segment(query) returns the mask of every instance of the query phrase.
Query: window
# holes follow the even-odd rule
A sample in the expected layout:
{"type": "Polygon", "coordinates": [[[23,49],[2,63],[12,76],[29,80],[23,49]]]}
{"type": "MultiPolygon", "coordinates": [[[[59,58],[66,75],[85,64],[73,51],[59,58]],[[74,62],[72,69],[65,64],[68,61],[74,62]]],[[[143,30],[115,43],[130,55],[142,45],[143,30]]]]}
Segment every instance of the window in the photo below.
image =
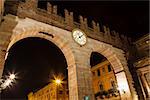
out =
{"type": "Polygon", "coordinates": [[[105,72],[105,68],[103,66],[102,70],[104,74],[105,72]]]}
{"type": "Polygon", "coordinates": [[[60,89],[59,94],[63,94],[63,90],[62,92],[60,89]]]}
{"type": "Polygon", "coordinates": [[[111,81],[112,88],[116,88],[115,81],[111,81]]]}
{"type": "Polygon", "coordinates": [[[105,90],[104,89],[102,84],[99,85],[100,91],[101,91],[105,90]]]}
{"type": "Polygon", "coordinates": [[[91,72],[93,73],[93,76],[95,76],[95,72],[91,72]]]}
{"type": "Polygon", "coordinates": [[[69,94],[69,91],[67,91],[67,94],[69,94]]]}
{"type": "Polygon", "coordinates": [[[111,70],[111,65],[108,65],[108,71],[109,73],[112,69],[111,70]]]}
{"type": "Polygon", "coordinates": [[[97,73],[97,75],[100,76],[100,70],[98,68],[97,73]]]}

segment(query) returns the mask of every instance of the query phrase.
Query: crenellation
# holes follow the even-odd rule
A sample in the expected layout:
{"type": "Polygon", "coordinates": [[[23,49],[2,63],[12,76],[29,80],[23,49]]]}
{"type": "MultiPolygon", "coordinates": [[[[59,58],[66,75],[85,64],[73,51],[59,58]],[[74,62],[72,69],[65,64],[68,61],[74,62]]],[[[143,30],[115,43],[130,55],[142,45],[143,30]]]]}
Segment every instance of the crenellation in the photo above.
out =
{"type": "Polygon", "coordinates": [[[109,27],[106,27],[107,33],[110,34],[111,34],[110,31],[109,27]]]}
{"type": "Polygon", "coordinates": [[[84,25],[85,29],[88,29],[87,18],[83,18],[85,19],[82,21],[84,21],[84,25]]]}
{"type": "Polygon", "coordinates": [[[127,43],[127,37],[125,35],[121,34],[120,36],[122,41],[121,40],[122,44],[122,48],[128,49],[127,48],[128,43],[127,45],[128,41],[127,43]]]}
{"type": "Polygon", "coordinates": [[[48,14],[52,14],[52,6],[48,1],[47,6],[47,12],[48,14]]]}
{"type": "Polygon", "coordinates": [[[66,24],[70,23],[69,22],[69,13],[67,9],[64,9],[65,19],[66,24]]]}
{"type": "Polygon", "coordinates": [[[70,31],[73,27],[73,12],[69,12],[66,8],[64,11],[65,15],[65,22],[67,25],[66,24],[67,28],[71,28],[70,31]]]}
{"type": "Polygon", "coordinates": [[[128,39],[128,43],[131,44],[132,42],[131,38],[130,37],[126,38],[128,39]]]}
{"type": "Polygon", "coordinates": [[[94,32],[96,32],[96,24],[94,20],[92,20],[92,27],[94,32]]]}
{"type": "Polygon", "coordinates": [[[107,30],[107,28],[104,24],[103,26],[104,32],[104,41],[105,39],[106,43],[110,43],[110,38],[109,40],[110,35],[107,30]]]}
{"type": "Polygon", "coordinates": [[[54,5],[52,10],[53,14],[56,14],[57,16],[57,7],[58,6],[54,5]]]}
{"type": "Polygon", "coordinates": [[[120,40],[119,36],[119,32],[118,34],[115,30],[114,30],[110,32],[114,35],[112,36],[114,40],[114,43],[117,45],[121,45],[119,40],[120,40]]]}
{"type": "Polygon", "coordinates": [[[25,3],[26,7],[31,10],[32,8],[32,10],[36,10],[38,7],[37,8],[38,4],[38,0],[26,0],[25,3]]]}
{"type": "Polygon", "coordinates": [[[108,37],[109,43],[114,43],[114,38],[116,38],[112,35],[109,27],[106,27],[108,37]]]}
{"type": "Polygon", "coordinates": [[[107,29],[105,25],[103,25],[104,34],[105,33],[107,33],[107,29]]]}
{"type": "Polygon", "coordinates": [[[96,28],[97,32],[100,32],[100,27],[98,22],[96,25],[96,28]]]}
{"type": "Polygon", "coordinates": [[[110,30],[107,26],[106,28],[107,32],[107,39],[109,42],[110,43],[114,43],[112,39],[113,36],[111,35],[110,30]]]}
{"type": "Polygon", "coordinates": [[[83,18],[80,14],[79,18],[80,26],[81,29],[84,29],[84,23],[83,18]]]}
{"type": "Polygon", "coordinates": [[[104,31],[105,32],[101,32],[101,30],[98,22],[92,21],[92,28],[88,27],[88,22],[87,18],[82,18],[84,17],[80,15],[79,18],[79,23],[78,23],[74,21],[73,12],[69,12],[66,8],[64,11],[64,13],[65,17],[59,16],[57,13],[57,7],[55,4],[54,6],[49,3],[47,3],[47,10],[42,9],[38,8],[37,7],[37,1],[35,0],[29,0],[24,3],[19,4],[19,5],[18,9],[17,14],[20,18],[24,18],[26,17],[34,19],[45,23],[50,24],[55,26],[60,27],[67,30],[72,31],[72,29],[76,28],[80,28],[82,30],[86,32],[87,36],[92,38],[95,39],[102,41],[106,43],[108,43],[120,48],[125,48],[121,46],[124,45],[121,43],[129,43],[124,41],[127,41],[125,40],[120,38],[118,34],[115,33],[114,35],[111,34],[111,30],[107,27],[104,24],[102,27],[104,31]],[[37,9],[34,9],[35,8],[37,9]]]}
{"type": "Polygon", "coordinates": [[[74,18],[73,17],[73,12],[70,12],[70,17],[69,15],[70,21],[70,26],[73,27],[74,18]]]}

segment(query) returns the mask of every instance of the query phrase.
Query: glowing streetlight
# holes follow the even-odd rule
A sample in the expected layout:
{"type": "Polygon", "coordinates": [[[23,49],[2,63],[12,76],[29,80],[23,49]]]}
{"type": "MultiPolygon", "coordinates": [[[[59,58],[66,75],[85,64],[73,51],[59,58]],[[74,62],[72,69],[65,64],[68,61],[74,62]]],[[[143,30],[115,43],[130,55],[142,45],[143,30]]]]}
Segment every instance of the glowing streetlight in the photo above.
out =
{"type": "Polygon", "coordinates": [[[12,82],[16,81],[14,79],[16,78],[15,74],[10,74],[9,77],[8,76],[6,80],[2,79],[0,81],[0,94],[1,92],[1,91],[7,87],[9,87],[12,83],[12,82]],[[3,82],[3,80],[4,80],[4,81],[3,82]]]}
{"type": "Polygon", "coordinates": [[[15,79],[15,74],[10,74],[9,78],[12,80],[15,79]]]}
{"type": "Polygon", "coordinates": [[[63,82],[59,79],[56,79],[55,82],[58,86],[59,85],[63,82]]]}
{"type": "Polygon", "coordinates": [[[4,86],[9,86],[12,81],[13,80],[7,79],[4,84],[6,85],[4,86]]]}

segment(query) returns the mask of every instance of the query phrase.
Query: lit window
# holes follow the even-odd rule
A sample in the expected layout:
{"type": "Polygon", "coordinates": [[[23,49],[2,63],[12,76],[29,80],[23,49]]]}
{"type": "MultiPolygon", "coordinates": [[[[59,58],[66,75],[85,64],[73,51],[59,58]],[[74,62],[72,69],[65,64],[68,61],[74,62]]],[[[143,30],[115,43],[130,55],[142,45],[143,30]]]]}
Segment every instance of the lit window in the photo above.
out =
{"type": "Polygon", "coordinates": [[[111,70],[111,65],[108,65],[108,71],[109,73],[112,69],[111,70]]]}

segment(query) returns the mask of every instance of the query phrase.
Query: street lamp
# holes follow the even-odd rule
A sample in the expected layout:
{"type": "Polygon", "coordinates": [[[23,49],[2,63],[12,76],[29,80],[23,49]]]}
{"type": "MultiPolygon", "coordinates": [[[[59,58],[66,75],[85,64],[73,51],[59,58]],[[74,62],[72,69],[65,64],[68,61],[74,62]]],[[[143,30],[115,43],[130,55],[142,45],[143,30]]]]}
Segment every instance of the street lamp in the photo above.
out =
{"type": "Polygon", "coordinates": [[[15,74],[10,74],[8,78],[6,80],[2,79],[1,80],[0,88],[0,92],[7,87],[11,85],[11,84],[14,80],[16,78],[15,74]]]}
{"type": "Polygon", "coordinates": [[[12,80],[15,79],[15,74],[10,74],[9,78],[12,80]]]}
{"type": "Polygon", "coordinates": [[[55,82],[58,86],[59,85],[63,82],[59,79],[56,79],[55,82]]]}
{"type": "Polygon", "coordinates": [[[56,78],[55,80],[56,88],[56,97],[58,100],[58,86],[61,85],[62,81],[61,80],[56,78]]]}

